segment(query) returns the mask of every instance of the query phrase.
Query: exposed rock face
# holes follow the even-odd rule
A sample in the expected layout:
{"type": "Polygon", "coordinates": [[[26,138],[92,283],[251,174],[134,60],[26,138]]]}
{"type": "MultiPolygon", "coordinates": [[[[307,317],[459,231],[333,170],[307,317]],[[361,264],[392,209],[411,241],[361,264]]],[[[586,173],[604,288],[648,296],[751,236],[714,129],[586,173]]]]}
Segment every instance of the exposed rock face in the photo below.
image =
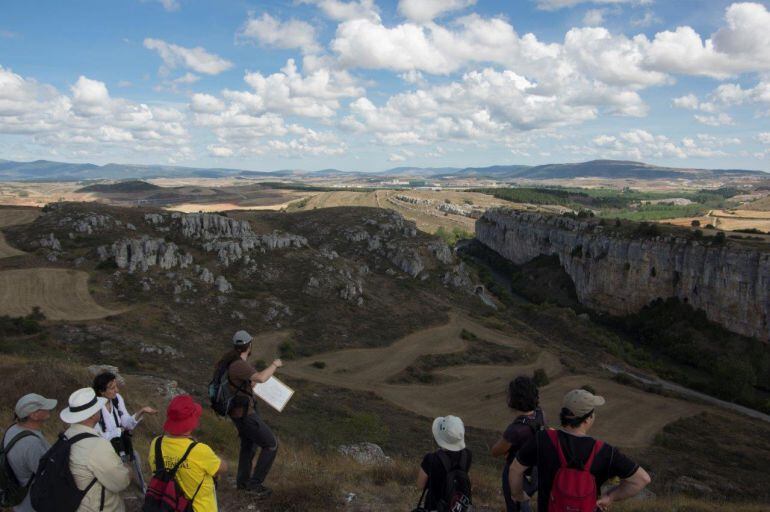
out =
{"type": "Polygon", "coordinates": [[[220,275],[215,279],[214,284],[219,292],[224,293],[229,293],[233,288],[231,284],[227,281],[225,277],[220,275]]]}
{"type": "Polygon", "coordinates": [[[51,249],[53,251],[61,251],[61,245],[59,241],[52,232],[47,237],[40,240],[39,241],[40,246],[51,249]]]}
{"type": "Polygon", "coordinates": [[[417,277],[425,267],[425,265],[418,251],[413,248],[398,247],[389,253],[388,256],[390,260],[393,264],[404,272],[413,277],[417,277]]]}
{"type": "Polygon", "coordinates": [[[451,250],[447,244],[441,240],[436,240],[428,244],[429,249],[439,261],[445,264],[451,264],[455,261],[451,250]]]}
{"type": "Polygon", "coordinates": [[[287,233],[276,232],[258,235],[253,232],[248,221],[235,220],[222,215],[206,213],[193,213],[189,214],[175,213],[168,215],[153,213],[147,213],[144,220],[154,226],[159,231],[168,231],[171,226],[180,232],[184,237],[201,242],[202,248],[208,252],[215,252],[219,263],[226,267],[237,262],[249,263],[250,259],[248,253],[253,250],[264,252],[271,250],[307,247],[307,241],[304,237],[287,233]]]}
{"type": "Polygon", "coordinates": [[[676,297],[705,312],[710,319],[735,332],[767,340],[770,333],[768,318],[770,311],[770,253],[732,246],[716,246],[671,236],[642,239],[627,237],[609,231],[593,222],[495,208],[487,212],[476,224],[476,237],[483,243],[514,263],[522,264],[540,255],[557,255],[561,264],[574,282],[579,300],[590,307],[614,314],[634,313],[657,298],[676,297]]]}
{"type": "Polygon", "coordinates": [[[115,258],[116,265],[122,269],[128,269],[131,273],[138,269],[144,272],[153,266],[158,266],[165,271],[176,267],[185,268],[192,263],[192,256],[186,253],[182,254],[176,244],[157,238],[146,237],[131,239],[124,239],[114,242],[109,249],[102,247],[98,248],[98,252],[101,259],[105,259],[111,256],[115,258]]]}
{"type": "Polygon", "coordinates": [[[391,458],[386,456],[382,448],[374,443],[363,442],[351,445],[343,445],[338,447],[338,452],[351,458],[360,464],[365,465],[379,465],[391,463],[391,458]]]}

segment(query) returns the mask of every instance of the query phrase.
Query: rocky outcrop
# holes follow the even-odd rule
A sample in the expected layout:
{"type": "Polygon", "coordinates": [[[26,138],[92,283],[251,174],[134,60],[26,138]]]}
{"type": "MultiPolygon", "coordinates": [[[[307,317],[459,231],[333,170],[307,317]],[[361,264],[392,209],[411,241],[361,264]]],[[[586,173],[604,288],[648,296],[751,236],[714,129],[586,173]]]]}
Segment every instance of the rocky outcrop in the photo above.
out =
{"type": "Polygon", "coordinates": [[[53,251],[61,251],[62,249],[61,245],[59,241],[52,232],[46,237],[38,241],[41,247],[49,248],[53,251]]]}
{"type": "Polygon", "coordinates": [[[377,465],[388,464],[392,462],[391,458],[386,456],[382,448],[374,443],[363,442],[350,445],[342,445],[338,447],[339,453],[351,458],[361,465],[377,465]]]}
{"type": "Polygon", "coordinates": [[[413,277],[417,277],[424,269],[425,265],[419,253],[415,248],[405,247],[398,247],[389,252],[388,257],[391,262],[392,263],[401,270],[413,277]]]}
{"type": "Polygon", "coordinates": [[[145,221],[161,231],[167,232],[172,228],[186,238],[200,242],[201,246],[205,251],[216,253],[218,262],[223,266],[227,267],[237,262],[250,263],[249,251],[257,250],[263,253],[270,250],[307,247],[307,239],[301,236],[276,231],[265,234],[255,234],[248,221],[241,221],[221,215],[208,213],[172,214],[149,213],[144,216],[145,221]]]}
{"type": "Polygon", "coordinates": [[[591,308],[619,315],[636,312],[657,298],[676,297],[705,312],[708,318],[735,332],[767,340],[770,334],[768,319],[770,312],[770,253],[732,245],[719,245],[673,236],[633,236],[600,226],[598,222],[501,209],[487,211],[476,224],[476,237],[484,244],[516,264],[522,264],[540,255],[557,255],[562,266],[573,280],[579,300],[591,308]]]}
{"type": "Polygon", "coordinates": [[[429,199],[424,199],[416,198],[402,194],[398,194],[394,196],[396,200],[414,205],[421,206],[427,206],[432,205],[433,201],[429,199]]]}
{"type": "Polygon", "coordinates": [[[231,292],[233,288],[231,284],[227,281],[225,277],[220,275],[216,279],[214,282],[215,286],[220,293],[227,293],[231,292]]]}
{"type": "Polygon", "coordinates": [[[151,238],[146,236],[141,238],[117,240],[109,248],[102,246],[97,249],[100,259],[104,260],[114,256],[116,265],[121,269],[128,269],[130,273],[139,270],[145,273],[150,267],[157,266],[165,271],[176,267],[187,268],[192,262],[192,256],[187,253],[182,254],[174,242],[168,242],[160,238],[151,238]]]}

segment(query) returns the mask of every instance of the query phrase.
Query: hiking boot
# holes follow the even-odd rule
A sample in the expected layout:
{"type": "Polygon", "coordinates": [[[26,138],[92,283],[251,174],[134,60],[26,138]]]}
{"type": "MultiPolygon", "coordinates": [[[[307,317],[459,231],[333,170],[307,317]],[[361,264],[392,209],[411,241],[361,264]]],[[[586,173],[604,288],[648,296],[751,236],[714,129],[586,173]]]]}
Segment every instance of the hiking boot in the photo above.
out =
{"type": "Polygon", "coordinates": [[[261,484],[248,484],[244,485],[238,485],[236,489],[244,491],[258,499],[263,499],[269,497],[272,493],[271,489],[261,484]]]}

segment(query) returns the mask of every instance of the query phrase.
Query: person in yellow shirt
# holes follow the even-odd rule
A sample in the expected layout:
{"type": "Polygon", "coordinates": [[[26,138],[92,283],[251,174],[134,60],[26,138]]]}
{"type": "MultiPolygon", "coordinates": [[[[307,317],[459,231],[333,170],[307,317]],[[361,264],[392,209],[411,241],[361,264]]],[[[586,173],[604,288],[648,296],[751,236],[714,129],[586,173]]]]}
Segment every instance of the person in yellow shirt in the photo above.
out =
{"type": "Polygon", "coordinates": [[[176,473],[176,480],[187,498],[192,499],[193,512],[218,512],[214,478],[227,471],[227,463],[220,459],[208,445],[193,441],[192,434],[198,427],[203,408],[188,395],[180,395],[171,400],[167,410],[167,417],[164,427],[164,435],[157,437],[151,442],[148,459],[151,470],[155,473],[157,466],[155,447],[159,442],[164,468],[172,469],[186,453],[191,444],[195,443],[176,473]]]}

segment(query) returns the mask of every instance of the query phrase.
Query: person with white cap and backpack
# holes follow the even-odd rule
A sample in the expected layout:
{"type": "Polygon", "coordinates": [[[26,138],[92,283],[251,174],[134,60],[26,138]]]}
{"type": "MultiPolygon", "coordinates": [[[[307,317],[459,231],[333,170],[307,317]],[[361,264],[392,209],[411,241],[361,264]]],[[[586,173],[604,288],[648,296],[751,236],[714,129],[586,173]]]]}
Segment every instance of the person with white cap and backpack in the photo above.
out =
{"type": "Polygon", "coordinates": [[[433,436],[440,449],[425,455],[422,461],[418,475],[417,484],[422,493],[416,511],[459,512],[465,512],[470,510],[471,504],[471,483],[468,474],[472,461],[472,454],[465,444],[465,428],[461,419],[452,415],[444,417],[439,417],[434,420],[432,427],[433,436]]]}
{"type": "Polygon", "coordinates": [[[105,398],[97,396],[91,387],[79,389],[70,395],[67,408],[61,411],[59,418],[70,426],[41,460],[31,491],[32,504],[37,512],[124,512],[125,506],[120,493],[130,485],[130,470],[117,455],[109,441],[100,436],[95,427],[100,418],[102,408],[106,402],[105,398]]]}

